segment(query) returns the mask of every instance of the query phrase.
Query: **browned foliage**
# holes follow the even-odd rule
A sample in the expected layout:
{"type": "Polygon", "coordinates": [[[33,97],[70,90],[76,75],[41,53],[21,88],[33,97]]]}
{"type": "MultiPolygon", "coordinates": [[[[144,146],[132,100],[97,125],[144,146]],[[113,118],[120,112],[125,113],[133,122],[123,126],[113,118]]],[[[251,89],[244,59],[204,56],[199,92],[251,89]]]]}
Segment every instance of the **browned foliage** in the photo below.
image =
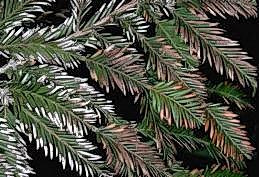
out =
{"type": "Polygon", "coordinates": [[[257,16],[257,12],[256,5],[252,0],[234,0],[236,1],[230,0],[226,0],[222,1],[216,0],[203,0],[202,5],[203,10],[204,10],[216,16],[216,15],[220,15],[221,17],[225,18],[226,14],[232,16],[239,18],[239,15],[241,15],[247,18],[252,16],[255,17],[257,16]]]}
{"type": "Polygon", "coordinates": [[[104,146],[107,151],[107,160],[108,164],[113,165],[115,170],[116,174],[120,173],[129,174],[132,172],[136,173],[139,176],[144,176],[148,177],[159,176],[155,174],[161,174],[165,173],[166,174],[165,170],[165,166],[164,162],[160,158],[158,153],[157,153],[155,148],[153,148],[147,144],[140,141],[139,137],[138,137],[136,129],[130,125],[121,125],[111,124],[100,131],[107,136],[101,136],[100,138],[104,146]]]}
{"type": "Polygon", "coordinates": [[[238,115],[233,113],[234,112],[228,111],[228,107],[220,107],[218,106],[216,111],[215,107],[211,107],[207,109],[207,113],[206,117],[207,119],[205,123],[205,132],[209,131],[209,135],[215,145],[222,150],[222,151],[227,157],[231,157],[237,160],[243,160],[243,154],[245,154],[247,158],[251,159],[251,155],[254,148],[251,144],[247,135],[247,133],[244,129],[243,130],[244,126],[240,125],[240,121],[234,118],[238,117],[238,115]]]}

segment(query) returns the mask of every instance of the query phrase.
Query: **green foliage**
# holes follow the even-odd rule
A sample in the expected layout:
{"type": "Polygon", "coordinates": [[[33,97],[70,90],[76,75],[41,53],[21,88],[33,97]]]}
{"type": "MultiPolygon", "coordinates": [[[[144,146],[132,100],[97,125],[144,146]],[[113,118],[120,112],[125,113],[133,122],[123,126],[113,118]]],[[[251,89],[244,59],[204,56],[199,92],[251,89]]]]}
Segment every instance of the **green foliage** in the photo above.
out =
{"type": "Polygon", "coordinates": [[[212,94],[222,97],[227,104],[234,103],[238,106],[238,108],[242,109],[248,107],[252,107],[250,103],[249,102],[248,98],[247,98],[242,90],[236,86],[230,83],[220,83],[216,85],[209,85],[208,91],[212,94]]]}
{"type": "Polygon", "coordinates": [[[0,129],[1,127],[0,134],[0,164],[1,162],[0,171],[0,176],[4,176],[8,175],[13,176],[19,175],[28,177],[33,171],[29,166],[27,160],[31,159],[30,158],[27,154],[26,145],[25,143],[19,135],[8,121],[12,115],[8,112],[6,108],[2,107],[0,109],[2,112],[0,116],[0,129]]]}
{"type": "Polygon", "coordinates": [[[223,169],[219,169],[219,168],[217,165],[213,170],[207,169],[204,171],[194,170],[190,172],[191,171],[185,171],[182,169],[176,166],[175,169],[176,173],[175,174],[176,177],[197,177],[201,176],[208,177],[224,177],[222,176],[231,177],[245,177],[245,175],[243,173],[232,171],[231,170],[222,168],[223,169]]]}
{"type": "Polygon", "coordinates": [[[178,35],[174,26],[172,26],[173,20],[169,21],[165,20],[167,21],[157,21],[157,35],[164,37],[168,43],[169,44],[173,47],[173,49],[177,50],[177,53],[181,56],[181,60],[182,62],[184,61],[185,66],[192,68],[194,68],[198,66],[199,65],[199,61],[195,57],[191,56],[189,47],[185,44],[183,39],[179,36],[178,35]]]}
{"type": "Polygon", "coordinates": [[[34,172],[28,164],[29,157],[26,152],[26,145],[23,141],[21,134],[36,142],[37,148],[43,148],[47,157],[59,159],[64,168],[69,167],[88,177],[102,176],[159,177],[184,176],[188,177],[215,176],[228,176],[239,177],[244,175],[240,172],[244,167],[244,158],[251,159],[254,150],[244,129],[237,118],[238,116],[221,103],[214,103],[213,95],[219,95],[227,104],[234,103],[241,109],[252,107],[247,98],[240,88],[230,81],[238,81],[244,87],[252,87],[255,94],[256,86],[256,68],[246,61],[252,58],[241,50],[238,43],[222,36],[223,32],[216,23],[211,23],[205,12],[226,18],[226,14],[237,17],[241,15],[245,17],[256,16],[255,1],[219,1],[187,0],[181,1],[167,0],[137,0],[125,1],[113,0],[96,6],[92,0],[70,0],[69,9],[62,15],[65,19],[57,25],[38,23],[51,13],[48,9],[54,5],[54,0],[2,0],[0,4],[0,49],[1,61],[7,61],[0,69],[0,77],[4,78],[0,83],[0,176],[28,176],[34,172]],[[113,105],[105,96],[87,83],[87,79],[76,77],[71,74],[78,72],[77,67],[85,65],[90,77],[108,92],[117,87],[124,95],[131,94],[141,109],[137,122],[129,122],[117,115],[113,105]],[[183,166],[177,156],[179,152],[206,157],[216,164],[199,169],[189,169],[183,166]],[[212,79],[208,85],[205,74],[199,69],[205,61],[219,73],[225,76],[225,82],[215,84],[212,79]],[[106,154],[99,151],[105,150],[106,154]]]}
{"type": "Polygon", "coordinates": [[[15,28],[16,27],[20,27],[25,23],[34,22],[35,18],[37,18],[37,17],[34,13],[40,13],[44,11],[43,8],[47,6],[50,6],[53,1],[54,3],[54,0],[48,0],[36,1],[36,2],[32,0],[3,0],[3,9],[1,9],[1,19],[0,26],[1,32],[2,34],[2,30],[9,31],[15,28]]]}
{"type": "Polygon", "coordinates": [[[82,47],[77,44],[75,45],[73,41],[67,39],[63,39],[56,42],[55,36],[59,35],[55,32],[49,32],[50,29],[56,31],[59,29],[47,28],[37,28],[30,30],[24,30],[22,27],[18,30],[13,30],[0,37],[0,47],[2,51],[7,51],[9,52],[4,54],[7,56],[11,56],[12,58],[16,58],[20,60],[27,60],[30,58],[34,63],[36,59],[41,63],[49,62],[61,65],[65,67],[70,64],[71,65],[76,65],[77,67],[77,62],[73,60],[79,57],[77,53],[82,47]]]}
{"type": "Polygon", "coordinates": [[[203,124],[202,111],[202,106],[190,89],[184,89],[181,85],[172,82],[166,83],[162,82],[151,88],[150,95],[152,101],[151,103],[156,111],[160,112],[160,116],[163,120],[164,118],[168,121],[169,125],[174,124],[178,127],[184,127],[189,128],[187,127],[193,128],[198,127],[203,124]]]}
{"type": "Polygon", "coordinates": [[[228,169],[224,169],[222,170],[214,170],[216,171],[207,170],[204,172],[204,176],[207,177],[219,177],[223,176],[232,177],[243,177],[245,176],[241,173],[232,171],[228,169]]]}
{"type": "Polygon", "coordinates": [[[147,80],[145,76],[145,69],[142,63],[141,64],[142,60],[140,55],[133,52],[136,49],[117,48],[113,49],[107,49],[103,51],[99,51],[94,55],[88,58],[83,58],[80,60],[84,61],[89,68],[91,73],[92,78],[97,81],[101,81],[100,84],[102,87],[106,87],[107,92],[109,92],[110,84],[114,89],[115,85],[119,87],[122,92],[126,95],[127,91],[133,94],[138,93],[145,87],[145,83],[147,83],[147,80]]]}

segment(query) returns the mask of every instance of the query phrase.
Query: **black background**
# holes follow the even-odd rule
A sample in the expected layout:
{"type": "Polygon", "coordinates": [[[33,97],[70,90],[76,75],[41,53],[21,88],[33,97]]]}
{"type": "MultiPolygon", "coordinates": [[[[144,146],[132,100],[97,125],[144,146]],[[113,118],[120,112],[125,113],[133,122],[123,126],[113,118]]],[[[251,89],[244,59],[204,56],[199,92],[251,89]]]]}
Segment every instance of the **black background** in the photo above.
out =
{"type": "MultiPolygon", "coordinates": [[[[221,18],[212,18],[212,20],[215,20],[221,23],[220,27],[226,29],[226,35],[232,39],[239,41],[244,50],[248,52],[250,56],[254,57],[254,63],[259,69],[259,18],[252,18],[247,20],[242,18],[239,21],[233,18],[229,18],[225,20],[221,18]]],[[[75,172],[71,172],[69,169],[63,170],[60,164],[57,159],[52,160],[52,161],[44,157],[44,153],[43,150],[36,151],[35,144],[28,144],[29,155],[34,159],[29,164],[35,169],[36,175],[31,175],[31,177],[47,177],[45,176],[54,177],[75,177],[80,176],[75,172]]],[[[139,116],[138,111],[139,113],[138,106],[133,104],[133,98],[129,96],[125,97],[117,90],[115,90],[108,94],[107,95],[108,99],[112,100],[116,107],[118,112],[129,120],[136,120],[139,116]]],[[[246,125],[249,134],[255,147],[259,150],[258,122],[259,116],[259,112],[258,108],[259,106],[258,91],[256,97],[254,97],[252,101],[255,106],[255,110],[248,110],[241,114],[242,123],[246,125]]],[[[256,172],[259,167],[259,160],[256,150],[255,155],[253,159],[247,162],[249,176],[256,177],[256,172]]],[[[87,72],[83,66],[77,71],[76,75],[84,76],[88,76],[87,72]]],[[[191,157],[185,157],[191,161],[187,165],[191,167],[197,165],[198,159],[191,159],[191,157]]],[[[65,7],[67,2],[61,0],[56,9],[57,11],[65,7]]],[[[90,84],[91,83],[95,85],[97,84],[90,80],[90,84]]]]}

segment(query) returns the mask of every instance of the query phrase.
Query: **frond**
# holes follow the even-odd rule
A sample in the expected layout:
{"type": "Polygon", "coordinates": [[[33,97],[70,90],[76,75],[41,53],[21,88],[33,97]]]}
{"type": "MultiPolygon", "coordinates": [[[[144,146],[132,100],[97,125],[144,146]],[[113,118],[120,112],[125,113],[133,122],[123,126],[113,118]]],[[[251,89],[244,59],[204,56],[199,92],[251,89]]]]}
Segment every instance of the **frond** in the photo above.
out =
{"type": "Polygon", "coordinates": [[[181,56],[172,47],[165,43],[165,39],[164,38],[154,37],[155,38],[143,39],[145,38],[142,39],[144,50],[149,53],[149,59],[147,68],[148,67],[149,69],[149,65],[157,73],[158,79],[170,81],[177,81],[182,84],[185,88],[190,89],[191,89],[199,94],[199,96],[204,97],[206,96],[205,91],[205,87],[203,83],[200,81],[204,80],[199,74],[195,72],[197,70],[190,70],[183,67],[181,63],[181,56]]]}
{"type": "Polygon", "coordinates": [[[180,62],[180,58],[176,52],[172,50],[172,48],[165,43],[165,39],[161,37],[157,37],[149,38],[146,37],[142,34],[147,32],[148,25],[144,19],[136,14],[127,13],[117,18],[118,21],[123,28],[124,30],[125,35],[126,33],[128,39],[134,42],[137,40],[137,41],[141,42],[141,44],[146,54],[147,52],[149,56],[148,64],[147,68],[151,67],[157,72],[158,78],[164,80],[169,79],[167,80],[172,80],[172,78],[175,78],[174,73],[175,75],[174,70],[181,66],[180,62]]]}
{"type": "MultiPolygon", "coordinates": [[[[63,68],[58,67],[51,65],[41,65],[38,67],[33,67],[25,71],[26,73],[31,72],[36,75],[41,77],[37,81],[43,82],[47,82],[51,81],[58,85],[64,88],[61,90],[56,92],[56,94],[63,92],[67,89],[67,93],[71,92],[70,96],[71,102],[78,104],[82,107],[85,105],[89,107],[89,109],[93,109],[94,113],[89,110],[89,115],[93,120],[89,121],[89,123],[95,123],[99,122],[100,124],[103,120],[100,118],[103,116],[108,119],[115,116],[114,111],[114,107],[111,103],[111,101],[105,99],[104,95],[95,90],[95,88],[86,83],[86,79],[79,78],[70,76],[65,72],[63,68]]],[[[83,118],[87,118],[86,114],[83,118]]]]}
{"type": "Polygon", "coordinates": [[[243,172],[228,169],[227,170],[224,166],[222,167],[215,165],[217,166],[212,166],[211,168],[207,168],[202,172],[205,177],[219,177],[223,176],[232,177],[243,177],[247,176],[243,174],[243,172]]]}
{"type": "Polygon", "coordinates": [[[230,83],[226,82],[223,82],[216,85],[209,84],[208,91],[211,93],[221,97],[224,99],[225,103],[229,104],[234,103],[238,106],[239,109],[242,109],[248,107],[252,107],[252,106],[242,90],[236,86],[230,83]]]}
{"type": "Polygon", "coordinates": [[[150,177],[154,176],[159,177],[171,177],[172,175],[165,170],[167,170],[164,163],[160,158],[158,153],[152,147],[145,143],[143,143],[139,140],[136,129],[130,125],[120,125],[112,124],[100,130],[101,134],[98,136],[104,145],[104,147],[107,151],[107,160],[108,164],[113,164],[115,171],[123,176],[127,176],[131,177],[135,176],[145,176],[150,177]]]}
{"type": "Polygon", "coordinates": [[[47,28],[49,27],[43,28],[38,27],[36,28],[26,30],[22,27],[17,30],[12,30],[8,33],[0,37],[0,50],[6,57],[10,56],[14,59],[19,60],[23,60],[28,61],[28,59],[33,61],[37,60],[41,63],[52,63],[65,66],[78,66],[77,62],[75,59],[79,57],[78,52],[84,49],[83,48],[82,45],[77,44],[73,41],[69,40],[65,38],[60,38],[56,39],[59,35],[61,31],[56,31],[60,28],[47,28]]]}
{"type": "Polygon", "coordinates": [[[239,18],[239,15],[243,16],[246,18],[253,17],[257,17],[257,11],[256,4],[256,0],[220,0],[216,1],[212,0],[202,0],[201,3],[201,8],[206,12],[208,12],[215,16],[218,15],[219,15],[224,18],[226,18],[226,14],[232,16],[236,16],[234,17],[239,18]]]}
{"type": "Polygon", "coordinates": [[[13,95],[15,102],[20,104],[16,106],[26,105],[35,109],[44,115],[49,117],[58,127],[66,128],[69,132],[78,134],[82,136],[83,132],[87,133],[87,129],[91,129],[93,124],[101,121],[101,112],[113,112],[113,108],[109,101],[105,100],[102,94],[97,93],[94,88],[85,83],[84,79],[69,76],[61,68],[53,66],[43,65],[39,67],[34,67],[21,70],[16,74],[14,82],[10,83],[11,91],[13,95]]]}
{"type": "Polygon", "coordinates": [[[177,70],[182,66],[181,63],[181,58],[179,55],[171,46],[167,45],[164,38],[157,36],[158,37],[148,38],[142,38],[142,44],[143,48],[146,53],[149,53],[149,58],[147,66],[148,70],[151,67],[157,73],[158,79],[165,80],[175,80],[177,77],[177,70]]]}
{"type": "Polygon", "coordinates": [[[218,164],[225,164],[229,168],[236,168],[241,169],[245,166],[243,162],[238,162],[233,159],[234,158],[228,157],[222,152],[220,148],[215,146],[211,140],[210,140],[206,137],[200,138],[195,135],[192,131],[181,128],[177,128],[173,127],[170,129],[170,134],[172,134],[173,141],[190,152],[194,153],[200,150],[204,150],[210,158],[214,160],[218,164]]]}
{"type": "Polygon", "coordinates": [[[224,74],[233,81],[236,77],[243,86],[245,85],[252,86],[254,90],[256,90],[257,84],[255,79],[256,75],[256,68],[248,63],[246,60],[252,58],[247,56],[247,53],[242,51],[239,47],[239,44],[235,41],[233,41],[219,35],[222,34],[222,30],[218,28],[216,23],[211,23],[206,21],[208,17],[198,17],[191,13],[185,8],[179,8],[172,11],[175,19],[175,22],[183,38],[190,43],[191,48],[197,49],[198,57],[204,60],[208,60],[211,66],[215,66],[216,71],[221,74],[224,74]]]}
{"type": "MultiPolygon", "coordinates": [[[[204,84],[202,83],[205,79],[195,72],[199,64],[198,60],[189,53],[191,52],[188,47],[176,32],[173,22],[174,21],[160,20],[161,18],[154,15],[156,14],[152,8],[154,4],[150,4],[144,6],[146,10],[146,14],[149,15],[152,20],[156,25],[156,37],[151,38],[147,38],[139,34],[138,35],[140,39],[139,40],[146,53],[149,53],[149,61],[148,65],[152,65],[153,69],[156,69],[159,79],[165,80],[166,78],[170,81],[173,80],[177,80],[181,82],[185,87],[194,89],[201,97],[206,97],[206,89],[204,84]]],[[[136,29],[135,33],[139,33],[136,29]]],[[[159,6],[164,3],[160,2],[161,4],[157,6],[159,6]]]]}
{"type": "Polygon", "coordinates": [[[148,63],[147,70],[151,67],[157,73],[158,79],[172,81],[178,81],[182,83],[186,88],[190,88],[194,90],[202,97],[206,97],[206,92],[205,85],[202,83],[203,79],[199,74],[194,72],[196,69],[188,69],[184,68],[181,63],[192,60],[194,61],[192,56],[189,53],[189,49],[188,51],[184,51],[185,44],[181,41],[180,37],[176,35],[173,30],[173,26],[167,27],[168,23],[157,20],[157,17],[154,17],[157,27],[158,36],[152,38],[148,38],[143,35],[143,33],[146,33],[146,29],[148,26],[147,22],[142,18],[133,13],[129,18],[127,13],[125,16],[128,18],[118,18],[119,22],[124,29],[127,31],[125,32],[129,39],[133,41],[138,40],[141,44],[145,52],[148,56],[148,63]],[[173,31],[174,35],[171,35],[173,31]]]}
{"type": "Polygon", "coordinates": [[[141,134],[155,142],[157,150],[163,154],[163,159],[169,162],[174,161],[176,157],[174,157],[177,152],[173,139],[167,128],[166,123],[162,122],[159,118],[159,114],[151,107],[147,106],[144,113],[145,115],[144,119],[141,122],[138,126],[138,130],[141,134]]]}
{"type": "Polygon", "coordinates": [[[2,9],[0,16],[1,14],[0,30],[4,29],[7,33],[12,30],[16,27],[20,27],[23,23],[28,22],[34,22],[34,21],[37,16],[33,13],[40,13],[44,12],[43,8],[52,4],[50,3],[55,1],[53,0],[43,0],[35,2],[36,1],[30,0],[4,0],[3,11],[2,9]]]}
{"type": "Polygon", "coordinates": [[[143,18],[134,13],[127,13],[117,18],[118,21],[123,28],[124,30],[125,35],[126,33],[128,39],[134,42],[136,41],[136,40],[140,42],[144,50],[149,56],[148,65],[147,63],[147,68],[148,70],[151,66],[157,73],[158,77],[158,79],[167,80],[172,80],[175,78],[175,74],[174,70],[178,70],[176,69],[181,66],[180,61],[181,63],[181,59],[179,56],[177,52],[176,52],[169,46],[165,43],[165,39],[159,36],[151,38],[148,38],[144,36],[149,25],[147,23],[143,18]]]}
{"type": "Polygon", "coordinates": [[[75,168],[81,175],[84,170],[86,172],[86,176],[93,176],[97,173],[103,172],[97,164],[101,163],[99,155],[96,155],[92,152],[96,147],[90,142],[83,138],[85,132],[87,135],[88,130],[92,131],[96,131],[96,127],[92,125],[96,123],[99,117],[101,116],[99,110],[103,110],[109,112],[113,108],[104,103],[107,102],[91,87],[86,84],[82,79],[76,78],[69,76],[60,68],[53,66],[44,66],[28,68],[18,71],[13,82],[9,83],[10,89],[14,98],[14,111],[19,120],[19,130],[27,134],[31,140],[32,138],[36,139],[37,146],[44,148],[47,157],[48,153],[51,158],[58,157],[64,168],[66,167],[67,159],[72,170],[75,168]],[[56,150],[52,150],[55,146],[56,150]]]}
{"type": "Polygon", "coordinates": [[[206,167],[206,169],[197,169],[189,170],[185,169],[182,167],[178,165],[175,165],[173,169],[174,172],[175,170],[174,176],[177,177],[245,177],[245,176],[242,172],[230,170],[225,168],[226,167],[221,167],[221,169],[219,165],[214,165],[211,167],[206,167]]]}
{"type": "Polygon", "coordinates": [[[33,174],[34,173],[32,169],[27,162],[30,158],[27,154],[27,150],[25,146],[25,143],[20,136],[13,127],[12,128],[8,122],[10,118],[11,120],[12,118],[6,116],[10,116],[10,112],[9,114],[4,107],[0,107],[0,176],[21,177],[29,177],[29,174],[33,174]]]}
{"type": "Polygon", "coordinates": [[[232,157],[234,159],[238,160],[242,160],[244,156],[248,158],[249,159],[251,158],[252,152],[254,149],[249,141],[249,138],[247,137],[247,133],[240,124],[239,120],[235,119],[238,115],[235,114],[229,111],[228,112],[228,107],[222,106],[219,104],[215,104],[213,105],[209,105],[209,106],[206,111],[206,116],[205,131],[209,131],[210,135],[210,137],[215,145],[221,149],[224,154],[228,157],[232,157]]]}
{"type": "Polygon", "coordinates": [[[164,118],[169,124],[169,125],[174,124],[178,127],[182,126],[187,128],[191,128],[200,127],[203,123],[203,117],[202,115],[203,111],[202,107],[203,107],[199,101],[198,97],[193,93],[191,89],[185,89],[181,84],[172,82],[167,83],[161,82],[154,86],[150,90],[150,95],[151,103],[156,111],[160,113],[160,117],[163,121],[164,118]]]}
{"type": "Polygon", "coordinates": [[[146,137],[152,140],[156,143],[156,146],[159,151],[163,152],[163,156],[169,163],[176,160],[174,156],[178,153],[177,150],[177,145],[189,151],[190,152],[194,152],[198,150],[203,149],[207,152],[208,156],[213,159],[219,164],[224,163],[229,167],[236,167],[240,169],[244,166],[242,163],[237,163],[232,158],[228,158],[222,153],[220,149],[215,146],[207,137],[197,137],[192,130],[187,129],[183,128],[178,128],[174,126],[169,126],[165,123],[159,120],[159,114],[152,109],[146,110],[145,117],[138,127],[138,131],[146,137]]]}
{"type": "Polygon", "coordinates": [[[117,0],[112,0],[108,3],[103,3],[103,5],[96,12],[92,17],[88,18],[86,18],[90,9],[92,8],[91,5],[91,1],[87,0],[80,1],[78,0],[72,0],[71,3],[73,9],[72,10],[72,18],[75,34],[73,34],[73,37],[78,37],[83,36],[89,33],[89,31],[95,30],[113,22],[113,17],[122,13],[126,10],[132,8],[136,6],[137,2],[136,0],[132,0],[127,2],[124,0],[118,2],[117,0]]]}
{"type": "Polygon", "coordinates": [[[176,27],[174,24],[173,20],[166,19],[165,21],[163,14],[167,16],[168,17],[170,17],[169,10],[171,10],[175,8],[175,2],[169,1],[164,1],[158,0],[153,3],[143,2],[143,3],[142,5],[141,3],[139,8],[141,8],[145,9],[143,13],[144,13],[144,16],[148,16],[148,20],[149,18],[156,26],[156,35],[159,37],[164,38],[167,43],[167,44],[171,45],[172,48],[177,51],[182,60],[182,62],[186,68],[196,68],[198,67],[200,62],[194,57],[191,55],[193,55],[191,49],[188,47],[177,33],[175,29],[176,27]],[[159,13],[163,13],[159,11],[165,11],[163,12],[165,13],[161,14],[159,13]]]}
{"type": "Polygon", "coordinates": [[[85,62],[90,71],[92,78],[100,83],[101,86],[106,88],[108,92],[111,85],[113,89],[117,85],[126,96],[127,91],[133,94],[135,93],[139,94],[147,82],[147,78],[145,76],[145,69],[142,62],[141,55],[135,53],[135,49],[125,48],[119,49],[121,48],[117,48],[113,49],[109,48],[103,51],[98,51],[94,56],[81,58],[81,60],[85,62]]]}
{"type": "Polygon", "coordinates": [[[102,24],[103,23],[107,20],[109,21],[109,16],[116,7],[115,5],[116,1],[117,0],[113,0],[108,3],[104,3],[94,15],[88,20],[84,20],[89,11],[92,7],[91,6],[91,1],[89,0],[82,0],[84,1],[77,0],[73,0],[71,1],[73,12],[72,14],[75,21],[74,24],[76,26],[75,30],[76,32],[84,30],[87,28],[92,28],[90,27],[98,26],[98,23],[102,24]]]}
{"type": "Polygon", "coordinates": [[[185,168],[181,166],[181,162],[179,162],[174,164],[173,164],[171,168],[174,173],[174,177],[198,177],[196,176],[192,176],[192,174],[190,174],[190,170],[186,169],[185,168]]]}
{"type": "Polygon", "coordinates": [[[73,31],[77,31],[81,30],[84,26],[84,22],[85,23],[83,20],[87,14],[92,8],[91,3],[93,1],[89,0],[81,0],[83,1],[77,0],[71,0],[70,3],[72,7],[72,16],[71,18],[73,19],[71,23],[72,23],[73,29],[73,31]]]}
{"type": "Polygon", "coordinates": [[[189,53],[189,51],[184,51],[185,44],[181,41],[179,36],[177,36],[175,32],[172,36],[173,26],[171,25],[172,29],[168,29],[171,27],[165,27],[169,23],[157,22],[158,37],[148,38],[143,35],[146,33],[149,26],[145,20],[141,17],[134,13],[128,12],[117,18],[118,21],[123,28],[126,35],[128,39],[134,42],[137,41],[141,42],[143,49],[147,53],[149,57],[148,64],[147,68],[152,67],[157,73],[158,79],[167,80],[177,80],[181,82],[188,88],[193,88],[197,90],[200,95],[205,96],[205,86],[201,82],[202,78],[196,73],[183,67],[181,63],[187,60],[190,62],[194,62],[194,60],[189,53]],[[169,46],[167,41],[169,41],[169,46]]]}
{"type": "Polygon", "coordinates": [[[166,20],[160,21],[161,20],[156,20],[157,30],[157,35],[158,35],[165,38],[169,45],[170,44],[171,45],[173,49],[175,49],[182,59],[182,61],[187,68],[197,68],[199,65],[199,61],[193,55],[192,57],[191,49],[186,45],[181,37],[177,34],[174,23],[171,19],[170,21],[166,20]]]}
{"type": "Polygon", "coordinates": [[[157,24],[157,35],[161,35],[160,36],[165,38],[167,42],[178,55],[179,58],[181,58],[181,63],[184,63],[183,66],[174,69],[177,76],[176,76],[178,81],[182,82],[183,84],[186,88],[190,88],[192,89],[202,97],[206,97],[206,87],[204,83],[203,83],[206,79],[196,72],[197,68],[199,64],[197,60],[190,54],[190,50],[184,42],[176,33],[175,28],[172,21],[158,21],[157,24]],[[189,69],[187,68],[192,67],[189,69]]]}
{"type": "Polygon", "coordinates": [[[96,173],[100,175],[101,171],[95,163],[100,163],[101,156],[97,155],[92,152],[96,147],[90,142],[82,138],[79,138],[71,134],[64,130],[62,130],[53,123],[48,120],[51,118],[36,110],[28,107],[20,106],[20,111],[17,115],[21,122],[19,127],[20,131],[26,133],[30,133],[34,139],[37,139],[37,143],[39,147],[44,148],[46,156],[50,156],[51,160],[54,156],[59,158],[59,160],[62,164],[64,169],[65,169],[67,163],[68,163],[72,171],[74,168],[79,172],[80,176],[85,170],[86,176],[90,176],[94,177],[96,173]]]}
{"type": "Polygon", "coordinates": [[[147,33],[147,31],[150,25],[148,24],[144,18],[140,16],[135,12],[136,8],[130,8],[132,9],[127,9],[124,13],[119,16],[114,17],[116,22],[123,28],[123,31],[129,41],[134,42],[139,41],[142,36],[147,33]]]}
{"type": "Polygon", "coordinates": [[[151,1],[147,0],[144,0],[139,3],[138,11],[136,11],[140,14],[142,14],[145,19],[150,22],[154,22],[156,20],[161,19],[164,15],[167,17],[171,16],[170,15],[170,10],[174,9],[174,8],[176,4],[175,0],[166,0],[168,1],[160,0],[155,0],[151,1]]]}
{"type": "Polygon", "coordinates": [[[116,48],[122,48],[130,46],[130,42],[123,36],[111,33],[106,33],[99,30],[94,30],[86,37],[84,37],[84,40],[86,40],[84,43],[85,46],[88,47],[95,49],[102,49],[104,50],[111,46],[113,46],[116,48]]]}

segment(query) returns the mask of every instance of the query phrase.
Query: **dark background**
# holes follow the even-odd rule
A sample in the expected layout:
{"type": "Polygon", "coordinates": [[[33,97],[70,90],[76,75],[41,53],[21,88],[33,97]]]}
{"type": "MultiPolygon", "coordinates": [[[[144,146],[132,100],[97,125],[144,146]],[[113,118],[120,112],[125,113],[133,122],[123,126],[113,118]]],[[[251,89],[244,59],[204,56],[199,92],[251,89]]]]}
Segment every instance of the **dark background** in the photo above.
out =
{"type": "MultiPolygon", "coordinates": [[[[220,27],[226,30],[226,36],[230,37],[231,39],[239,41],[244,50],[248,52],[250,56],[254,57],[254,63],[259,69],[259,18],[252,18],[247,20],[242,18],[239,20],[233,18],[229,18],[225,20],[221,18],[213,18],[211,19],[221,23],[220,27]]],[[[80,176],[75,172],[70,172],[69,168],[68,170],[63,170],[57,159],[52,160],[52,161],[44,157],[44,153],[43,150],[36,151],[35,144],[33,143],[28,146],[29,155],[34,159],[30,163],[31,167],[35,168],[36,175],[31,175],[31,177],[44,177],[48,176],[51,177],[75,177],[80,176]]],[[[107,93],[107,98],[114,101],[113,102],[117,108],[117,112],[130,120],[137,120],[138,117],[140,117],[138,113],[139,111],[137,105],[133,105],[133,98],[128,96],[129,97],[124,97],[117,89],[108,94],[107,93]]],[[[257,149],[259,149],[258,123],[259,113],[259,101],[258,97],[259,91],[258,89],[257,95],[252,100],[253,105],[255,106],[255,110],[248,110],[244,111],[241,115],[241,119],[242,123],[246,125],[250,137],[252,142],[257,149]]],[[[253,159],[247,162],[247,172],[250,177],[256,177],[256,167],[259,168],[259,160],[258,155],[256,150],[255,154],[253,159]]],[[[87,72],[83,66],[78,71],[76,75],[84,76],[86,77],[88,76],[87,72]]],[[[62,3],[57,4],[56,11],[59,11],[65,7],[67,2],[63,0],[61,0],[62,3]]],[[[186,157],[190,159],[191,163],[187,164],[191,167],[196,165],[197,160],[186,157]]],[[[91,83],[95,85],[97,84],[90,80],[90,84],[91,83]]],[[[259,81],[258,77],[257,80],[259,81]]]]}

